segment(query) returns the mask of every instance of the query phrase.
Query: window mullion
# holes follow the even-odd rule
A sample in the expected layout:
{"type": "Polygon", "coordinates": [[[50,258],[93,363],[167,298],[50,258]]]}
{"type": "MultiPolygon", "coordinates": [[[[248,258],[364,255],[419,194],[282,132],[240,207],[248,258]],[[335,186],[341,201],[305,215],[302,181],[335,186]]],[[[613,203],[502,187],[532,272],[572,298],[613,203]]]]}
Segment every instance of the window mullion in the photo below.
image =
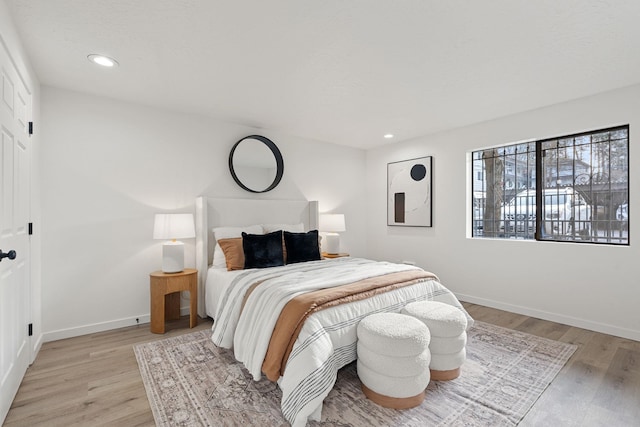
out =
{"type": "Polygon", "coordinates": [[[542,141],[536,141],[536,147],[535,166],[536,170],[535,181],[536,203],[536,227],[535,240],[542,240],[542,220],[541,222],[542,208],[540,202],[542,197],[543,175],[542,165],[544,160],[544,154],[542,150],[542,141]]]}

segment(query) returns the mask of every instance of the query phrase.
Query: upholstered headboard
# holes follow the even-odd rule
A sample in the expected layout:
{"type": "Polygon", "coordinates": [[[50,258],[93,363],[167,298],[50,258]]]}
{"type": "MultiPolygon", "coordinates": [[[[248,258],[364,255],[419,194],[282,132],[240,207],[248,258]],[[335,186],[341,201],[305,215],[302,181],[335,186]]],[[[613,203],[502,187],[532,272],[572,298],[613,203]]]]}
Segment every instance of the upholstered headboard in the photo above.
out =
{"type": "Polygon", "coordinates": [[[202,196],[196,199],[195,226],[196,224],[196,267],[198,271],[198,314],[206,318],[205,307],[205,282],[208,268],[212,261],[213,252],[215,245],[212,229],[219,226],[246,226],[256,224],[288,224],[303,223],[306,230],[318,229],[318,201],[243,199],[233,199],[213,198],[202,196]]]}

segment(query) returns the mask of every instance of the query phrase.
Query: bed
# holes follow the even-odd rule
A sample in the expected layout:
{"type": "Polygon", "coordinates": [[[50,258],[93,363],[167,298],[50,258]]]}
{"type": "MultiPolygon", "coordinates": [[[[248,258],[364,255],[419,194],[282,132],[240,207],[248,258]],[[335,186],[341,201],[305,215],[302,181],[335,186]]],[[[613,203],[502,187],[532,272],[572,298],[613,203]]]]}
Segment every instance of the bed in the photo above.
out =
{"type": "MultiPolygon", "coordinates": [[[[456,306],[468,317],[470,327],[473,321],[454,295],[440,283],[435,275],[413,266],[348,257],[328,260],[316,259],[279,266],[228,271],[221,265],[213,229],[217,227],[240,227],[252,230],[249,226],[263,225],[263,232],[278,228],[293,229],[286,237],[308,239],[307,231],[318,228],[318,202],[295,201],[216,199],[201,197],[196,200],[196,260],[199,273],[199,315],[213,317],[212,340],[218,347],[233,348],[236,359],[242,362],[256,381],[264,375],[277,382],[283,393],[281,405],[283,416],[294,426],[305,426],[308,419],[320,420],[323,401],[335,383],[338,370],[356,359],[356,326],[363,317],[376,312],[399,312],[407,303],[424,300],[436,300],[456,306]],[[305,303],[293,304],[307,298],[305,303]]],[[[296,253],[286,254],[295,259],[296,253]]]]}

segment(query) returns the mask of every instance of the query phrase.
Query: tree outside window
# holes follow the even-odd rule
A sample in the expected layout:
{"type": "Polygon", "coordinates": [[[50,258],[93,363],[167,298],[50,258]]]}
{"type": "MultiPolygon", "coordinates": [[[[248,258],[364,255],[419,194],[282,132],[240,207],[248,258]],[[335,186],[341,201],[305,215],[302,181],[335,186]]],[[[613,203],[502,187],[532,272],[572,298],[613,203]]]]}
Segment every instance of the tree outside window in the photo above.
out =
{"type": "Polygon", "coordinates": [[[628,209],[629,182],[628,177],[629,126],[612,128],[532,142],[514,144],[473,152],[473,222],[472,229],[473,237],[513,239],[527,239],[616,244],[629,245],[628,209]]]}

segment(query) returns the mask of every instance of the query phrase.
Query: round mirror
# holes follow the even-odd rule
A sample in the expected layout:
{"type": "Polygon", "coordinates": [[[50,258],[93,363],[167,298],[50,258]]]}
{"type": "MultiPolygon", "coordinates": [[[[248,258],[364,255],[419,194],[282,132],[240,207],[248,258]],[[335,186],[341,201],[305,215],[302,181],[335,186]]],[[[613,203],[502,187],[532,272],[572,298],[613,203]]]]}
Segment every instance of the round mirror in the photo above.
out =
{"type": "Polygon", "coordinates": [[[279,183],[283,174],[284,165],[281,153],[275,144],[269,139],[263,136],[257,135],[252,135],[241,139],[233,147],[229,156],[229,167],[233,178],[239,186],[248,191],[256,193],[261,193],[269,191],[275,188],[279,183]]]}

